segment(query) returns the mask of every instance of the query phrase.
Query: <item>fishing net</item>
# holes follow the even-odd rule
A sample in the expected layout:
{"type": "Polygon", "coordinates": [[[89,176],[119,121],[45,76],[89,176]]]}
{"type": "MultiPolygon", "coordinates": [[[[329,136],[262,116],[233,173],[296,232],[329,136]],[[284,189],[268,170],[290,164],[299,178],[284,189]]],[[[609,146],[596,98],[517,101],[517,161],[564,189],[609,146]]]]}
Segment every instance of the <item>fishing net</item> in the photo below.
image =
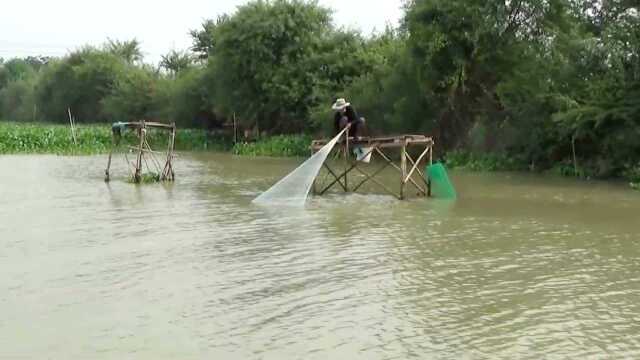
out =
{"type": "Polygon", "coordinates": [[[431,190],[434,197],[446,199],[456,199],[457,195],[454,187],[449,178],[446,169],[441,163],[437,163],[427,167],[426,172],[427,176],[431,181],[431,190]]]}
{"type": "Polygon", "coordinates": [[[340,138],[346,130],[346,128],[318,152],[306,161],[300,166],[268,190],[253,200],[254,203],[261,204],[277,204],[299,206],[303,206],[314,181],[326,159],[340,138]]]}

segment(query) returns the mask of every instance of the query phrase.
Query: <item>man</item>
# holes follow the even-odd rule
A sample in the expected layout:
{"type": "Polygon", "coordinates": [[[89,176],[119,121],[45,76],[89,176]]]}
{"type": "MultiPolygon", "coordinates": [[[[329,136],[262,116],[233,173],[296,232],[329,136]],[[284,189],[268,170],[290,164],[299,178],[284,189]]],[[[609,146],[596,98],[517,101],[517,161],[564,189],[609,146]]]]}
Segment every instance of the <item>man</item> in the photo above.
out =
{"type": "Polygon", "coordinates": [[[352,124],[348,132],[350,137],[355,137],[359,136],[359,132],[364,124],[364,119],[359,117],[352,105],[343,98],[337,98],[331,108],[336,112],[334,116],[334,125],[336,133],[337,134],[349,124],[352,124]]]}
{"type": "MultiPolygon", "coordinates": [[[[332,106],[332,110],[336,111],[334,118],[334,124],[336,135],[346,127],[349,123],[351,126],[348,132],[348,136],[351,137],[356,138],[360,136],[365,124],[365,119],[358,117],[357,113],[353,107],[343,98],[338,98],[332,106]]],[[[371,149],[355,145],[353,151],[358,161],[369,162],[371,157],[371,149]]]]}

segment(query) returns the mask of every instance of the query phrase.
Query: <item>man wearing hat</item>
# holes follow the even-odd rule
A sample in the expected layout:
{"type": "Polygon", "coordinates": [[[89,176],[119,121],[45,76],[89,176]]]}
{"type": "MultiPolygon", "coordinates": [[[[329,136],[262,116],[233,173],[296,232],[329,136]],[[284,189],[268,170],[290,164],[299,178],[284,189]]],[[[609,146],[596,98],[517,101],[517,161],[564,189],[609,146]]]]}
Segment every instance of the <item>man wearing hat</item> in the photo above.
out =
{"type": "MultiPolygon", "coordinates": [[[[343,98],[338,98],[332,106],[332,110],[336,111],[334,118],[334,123],[336,134],[337,134],[349,124],[351,125],[348,131],[348,136],[354,138],[359,137],[365,124],[365,119],[358,116],[354,108],[343,98]]],[[[358,161],[369,163],[371,158],[371,148],[364,148],[356,145],[353,149],[358,161]]]]}
{"type": "Polygon", "coordinates": [[[359,117],[353,106],[343,98],[338,98],[332,106],[332,110],[336,112],[334,116],[334,125],[336,133],[337,134],[349,124],[352,125],[348,131],[350,137],[356,137],[360,135],[358,131],[361,126],[364,125],[364,119],[359,117]]]}

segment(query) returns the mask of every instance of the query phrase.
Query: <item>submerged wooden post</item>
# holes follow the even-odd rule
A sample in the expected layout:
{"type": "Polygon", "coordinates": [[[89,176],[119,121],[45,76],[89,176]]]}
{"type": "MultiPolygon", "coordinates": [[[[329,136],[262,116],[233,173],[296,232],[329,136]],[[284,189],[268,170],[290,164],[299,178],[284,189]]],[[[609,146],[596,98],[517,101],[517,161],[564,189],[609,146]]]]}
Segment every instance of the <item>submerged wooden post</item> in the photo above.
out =
{"type": "Polygon", "coordinates": [[[143,154],[144,150],[143,148],[145,141],[145,137],[146,131],[145,124],[144,120],[141,120],[139,130],[140,142],[139,146],[135,172],[134,177],[134,182],[139,183],[142,179],[141,175],[142,167],[143,154]]]}
{"type": "MultiPolygon", "coordinates": [[[[315,195],[317,194],[317,180],[315,177],[312,184],[312,194],[315,195]]],[[[311,146],[311,156],[312,158],[315,154],[315,150],[313,146],[311,146]]]]}
{"type": "Polygon", "coordinates": [[[234,141],[234,145],[238,142],[237,129],[237,125],[236,114],[234,111],[233,116],[233,123],[234,141]]]}
{"type": "Polygon", "coordinates": [[[348,125],[345,134],[345,167],[344,184],[344,188],[345,192],[348,192],[348,178],[349,158],[349,137],[350,125],[348,125]]]}
{"type": "Polygon", "coordinates": [[[170,138],[168,144],[167,155],[164,168],[161,176],[161,180],[165,180],[174,181],[175,179],[175,174],[174,174],[172,161],[174,156],[176,129],[175,122],[172,122],[170,126],[171,128],[171,133],[170,138]]]}
{"type": "Polygon", "coordinates": [[[169,164],[171,179],[169,180],[174,181],[175,179],[175,173],[173,167],[173,161],[175,149],[176,130],[176,126],[175,122],[172,122],[171,127],[172,125],[171,144],[171,148],[169,156],[169,164]]]}
{"type": "Polygon", "coordinates": [[[111,165],[113,152],[115,144],[115,141],[112,135],[112,145],[108,158],[108,162],[107,167],[105,170],[105,182],[109,182],[110,180],[110,167],[111,165]]]}
{"type": "Polygon", "coordinates": [[[406,180],[405,182],[407,171],[406,144],[406,140],[404,140],[404,142],[401,148],[401,171],[400,194],[400,199],[403,200],[405,199],[405,188],[406,180]]]}
{"type": "MultiPolygon", "coordinates": [[[[424,174],[425,179],[427,187],[427,195],[428,197],[432,197],[432,182],[430,177],[428,177],[428,174],[424,174]]],[[[433,147],[434,149],[433,143],[432,143],[429,148],[429,166],[433,166],[433,147]]]]}

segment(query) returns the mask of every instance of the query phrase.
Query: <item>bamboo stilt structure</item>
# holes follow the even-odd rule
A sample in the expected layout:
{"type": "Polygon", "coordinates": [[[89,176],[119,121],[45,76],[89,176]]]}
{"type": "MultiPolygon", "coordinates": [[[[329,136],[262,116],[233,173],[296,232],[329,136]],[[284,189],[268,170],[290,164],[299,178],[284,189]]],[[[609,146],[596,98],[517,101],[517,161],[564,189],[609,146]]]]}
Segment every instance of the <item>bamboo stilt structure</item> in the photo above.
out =
{"type": "MultiPolygon", "coordinates": [[[[346,137],[339,148],[339,152],[345,151],[346,166],[344,171],[338,175],[326,162],[323,167],[333,179],[319,191],[315,188],[318,184],[314,183],[314,194],[321,195],[325,194],[338,184],[345,192],[357,192],[368,182],[374,183],[386,192],[400,199],[408,199],[407,185],[415,187],[418,191],[417,196],[430,196],[430,183],[420,168],[423,163],[431,165],[433,160],[433,139],[422,135],[404,135],[400,136],[379,138],[352,138],[346,137]],[[381,167],[370,173],[362,168],[362,163],[348,156],[348,149],[353,146],[358,146],[369,149],[362,158],[366,158],[370,155],[378,155],[383,162],[381,167]],[[399,192],[395,192],[377,178],[383,171],[390,167],[394,169],[400,174],[400,187],[399,192]],[[349,187],[348,176],[352,171],[356,171],[365,176],[363,180],[358,180],[353,188],[349,187]],[[395,161],[385,153],[385,149],[398,149],[400,154],[399,159],[395,161]],[[421,147],[420,155],[414,160],[407,149],[421,147]],[[416,177],[420,176],[421,180],[416,177]]],[[[314,140],[311,147],[313,154],[324,146],[329,140],[314,140]]]]}
{"type": "Polygon", "coordinates": [[[141,183],[142,177],[143,164],[146,165],[148,171],[151,171],[149,164],[153,165],[154,169],[159,172],[157,179],[161,181],[175,181],[175,174],[172,160],[176,157],[175,153],[175,145],[177,130],[175,123],[167,124],[142,120],[138,122],[115,123],[113,126],[113,132],[112,147],[109,154],[107,165],[105,172],[105,182],[110,181],[110,171],[112,160],[118,141],[115,140],[122,136],[120,132],[127,129],[132,129],[136,131],[139,139],[137,146],[126,147],[136,153],[136,157],[135,162],[130,163],[125,153],[126,162],[129,170],[133,167],[133,171],[130,175],[134,183],[141,183]],[[151,129],[157,129],[169,132],[169,137],[164,166],[162,166],[155,154],[161,154],[160,152],[152,150],[147,139],[147,131],[151,129]],[[148,161],[147,154],[150,158],[151,162],[148,161]],[[115,134],[120,134],[117,138],[115,134]]]}

